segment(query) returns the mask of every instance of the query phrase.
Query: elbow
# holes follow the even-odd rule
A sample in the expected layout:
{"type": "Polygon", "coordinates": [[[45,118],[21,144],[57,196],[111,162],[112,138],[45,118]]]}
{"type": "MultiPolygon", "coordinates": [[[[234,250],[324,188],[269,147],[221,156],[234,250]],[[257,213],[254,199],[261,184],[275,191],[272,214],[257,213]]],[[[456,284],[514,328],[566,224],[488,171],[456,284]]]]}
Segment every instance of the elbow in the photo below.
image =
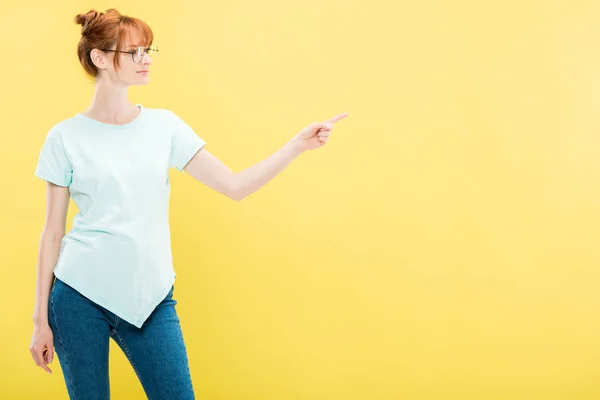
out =
{"type": "Polygon", "coordinates": [[[235,191],[235,190],[231,192],[229,197],[233,200],[237,202],[238,202],[244,199],[246,196],[239,191],[235,191]]]}
{"type": "Polygon", "coordinates": [[[236,174],[233,180],[232,181],[231,188],[229,191],[229,197],[233,200],[237,202],[241,201],[242,200],[246,197],[247,197],[247,193],[245,193],[244,188],[240,181],[241,178],[236,174]]]}
{"type": "Polygon", "coordinates": [[[61,242],[62,238],[64,237],[66,232],[65,229],[60,229],[44,228],[41,234],[40,239],[42,241],[57,242],[61,242]]]}
{"type": "Polygon", "coordinates": [[[245,196],[243,194],[239,185],[234,185],[232,189],[229,190],[229,192],[228,197],[237,202],[241,201],[245,196]]]}

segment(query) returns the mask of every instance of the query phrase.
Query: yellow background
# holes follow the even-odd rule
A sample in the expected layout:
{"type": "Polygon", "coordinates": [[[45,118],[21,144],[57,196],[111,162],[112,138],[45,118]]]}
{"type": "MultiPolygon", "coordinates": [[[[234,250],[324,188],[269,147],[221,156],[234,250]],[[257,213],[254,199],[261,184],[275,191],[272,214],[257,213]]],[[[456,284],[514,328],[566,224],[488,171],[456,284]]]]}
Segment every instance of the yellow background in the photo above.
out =
{"type": "MultiPolygon", "coordinates": [[[[238,400],[547,399],[600,399],[599,239],[600,235],[600,4],[596,1],[385,1],[353,2],[332,0],[199,2],[195,1],[39,1],[3,3],[0,15],[1,59],[0,233],[3,274],[0,300],[2,353],[0,397],[12,399],[65,399],[67,394],[57,358],[50,376],[34,364],[28,349],[31,338],[38,245],[45,212],[45,183],[33,175],[43,140],[51,125],[89,107],[94,89],[75,56],[80,27],[73,22],[75,14],[112,7],[150,23],[161,52],[155,56],[149,86],[131,88],[131,101],[178,112],[207,142],[207,149],[237,172],[270,155],[307,124],[349,111],[350,116],[337,124],[327,147],[302,155],[270,183],[238,204],[172,169],[171,224],[175,267],[178,274],[175,292],[197,398],[238,400]]],[[[111,391],[114,399],[145,399],[136,375],[117,345],[111,341],[111,391]]],[[[77,210],[70,204],[68,229],[77,210]]]]}

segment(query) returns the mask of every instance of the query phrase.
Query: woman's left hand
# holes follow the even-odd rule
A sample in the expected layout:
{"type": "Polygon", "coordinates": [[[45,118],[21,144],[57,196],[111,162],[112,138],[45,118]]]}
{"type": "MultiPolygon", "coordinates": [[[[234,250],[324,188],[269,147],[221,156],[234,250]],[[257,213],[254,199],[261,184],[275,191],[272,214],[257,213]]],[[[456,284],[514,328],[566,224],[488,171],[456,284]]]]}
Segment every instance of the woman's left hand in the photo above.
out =
{"type": "Polygon", "coordinates": [[[330,134],[333,129],[333,124],[343,119],[348,116],[348,113],[344,113],[323,122],[316,122],[311,124],[299,132],[292,140],[297,143],[301,150],[301,151],[310,150],[322,147],[328,142],[330,134]]]}

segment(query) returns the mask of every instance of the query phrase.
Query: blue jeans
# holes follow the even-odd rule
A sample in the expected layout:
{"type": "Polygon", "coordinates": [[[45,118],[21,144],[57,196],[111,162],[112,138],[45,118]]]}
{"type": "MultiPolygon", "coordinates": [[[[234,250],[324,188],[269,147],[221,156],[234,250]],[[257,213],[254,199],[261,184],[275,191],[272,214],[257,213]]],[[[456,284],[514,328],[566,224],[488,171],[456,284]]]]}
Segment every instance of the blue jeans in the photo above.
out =
{"type": "Polygon", "coordinates": [[[190,374],[185,344],[175,306],[177,302],[173,297],[174,286],[145,322],[141,329],[121,319],[111,312],[88,299],[61,280],[56,279],[51,291],[49,301],[49,324],[53,333],[55,353],[60,362],[70,399],[81,400],[110,398],[109,382],[109,337],[116,341],[130,362],[148,398],[152,400],[186,400],[195,398],[190,374]]]}

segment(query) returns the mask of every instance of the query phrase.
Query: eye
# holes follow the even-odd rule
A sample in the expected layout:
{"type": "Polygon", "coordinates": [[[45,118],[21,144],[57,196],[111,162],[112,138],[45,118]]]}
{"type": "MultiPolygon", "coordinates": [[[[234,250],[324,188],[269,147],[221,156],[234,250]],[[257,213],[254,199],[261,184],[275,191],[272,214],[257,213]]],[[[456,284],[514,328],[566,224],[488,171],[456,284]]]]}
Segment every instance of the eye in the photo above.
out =
{"type": "Polygon", "coordinates": [[[145,48],[140,46],[132,50],[132,54],[134,62],[138,63],[139,62],[142,60],[145,50],[145,48]]]}

